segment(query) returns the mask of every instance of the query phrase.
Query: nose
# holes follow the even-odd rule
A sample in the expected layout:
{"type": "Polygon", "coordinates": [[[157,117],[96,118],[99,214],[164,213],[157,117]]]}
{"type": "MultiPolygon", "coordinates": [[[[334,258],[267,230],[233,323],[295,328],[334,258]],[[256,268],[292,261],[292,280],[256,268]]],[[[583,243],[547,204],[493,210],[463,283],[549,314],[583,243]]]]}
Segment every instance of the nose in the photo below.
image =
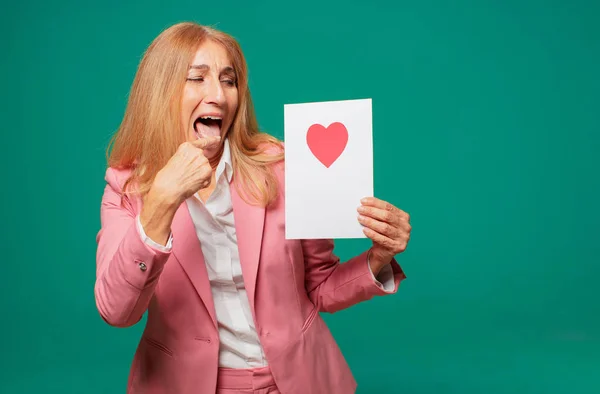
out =
{"type": "Polygon", "coordinates": [[[223,89],[220,82],[218,78],[214,79],[209,80],[207,84],[207,88],[206,95],[204,101],[208,103],[213,104],[220,106],[225,103],[225,97],[223,89]]]}

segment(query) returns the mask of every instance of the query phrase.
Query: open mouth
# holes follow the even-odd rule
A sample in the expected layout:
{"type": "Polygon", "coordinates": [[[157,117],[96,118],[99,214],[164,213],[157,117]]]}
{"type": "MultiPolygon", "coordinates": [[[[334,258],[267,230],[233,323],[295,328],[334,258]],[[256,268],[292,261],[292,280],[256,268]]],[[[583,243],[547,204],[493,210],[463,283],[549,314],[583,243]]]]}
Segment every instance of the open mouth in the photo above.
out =
{"type": "Polygon", "coordinates": [[[194,123],[194,128],[198,137],[202,138],[214,136],[220,136],[221,134],[222,118],[213,116],[200,116],[194,123]]]}

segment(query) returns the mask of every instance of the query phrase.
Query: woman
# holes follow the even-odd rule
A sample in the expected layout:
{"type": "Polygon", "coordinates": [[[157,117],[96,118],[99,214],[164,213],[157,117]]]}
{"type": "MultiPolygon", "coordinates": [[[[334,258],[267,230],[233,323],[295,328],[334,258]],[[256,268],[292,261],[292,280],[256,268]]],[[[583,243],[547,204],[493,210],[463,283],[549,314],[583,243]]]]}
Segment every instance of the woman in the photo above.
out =
{"type": "Polygon", "coordinates": [[[411,228],[407,214],[389,204],[372,197],[358,205],[365,234],[373,240],[373,247],[342,265],[333,252],[333,240],[286,240],[284,229],[283,144],[258,130],[249,92],[245,59],[237,42],[224,33],[192,23],[181,23],[168,28],[153,41],[142,59],[132,87],[124,119],[113,140],[101,206],[101,228],[98,234],[96,303],[103,320],[116,327],[134,326],[148,310],[147,322],[133,360],[128,383],[127,393],[239,393],[330,394],[355,392],[356,383],[338,347],[318,312],[332,313],[377,295],[394,294],[405,275],[393,257],[405,249],[411,228]]]}

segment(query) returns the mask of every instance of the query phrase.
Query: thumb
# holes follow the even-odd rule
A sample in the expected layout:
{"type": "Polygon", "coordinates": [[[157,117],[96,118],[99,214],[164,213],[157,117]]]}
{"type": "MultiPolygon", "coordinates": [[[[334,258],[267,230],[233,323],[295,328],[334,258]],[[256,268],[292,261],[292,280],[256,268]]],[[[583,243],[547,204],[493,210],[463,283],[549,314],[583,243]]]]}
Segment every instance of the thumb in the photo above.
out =
{"type": "Polygon", "coordinates": [[[199,139],[192,141],[192,146],[193,145],[198,148],[203,149],[210,148],[216,146],[220,142],[221,138],[220,136],[211,136],[209,137],[199,138],[199,139]]]}

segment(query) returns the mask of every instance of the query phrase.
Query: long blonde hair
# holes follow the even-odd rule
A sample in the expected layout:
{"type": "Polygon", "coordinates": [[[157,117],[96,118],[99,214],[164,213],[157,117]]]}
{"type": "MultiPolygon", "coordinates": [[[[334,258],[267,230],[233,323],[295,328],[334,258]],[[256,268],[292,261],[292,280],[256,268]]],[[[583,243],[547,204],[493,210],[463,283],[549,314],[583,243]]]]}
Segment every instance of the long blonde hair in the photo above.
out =
{"type": "Polygon", "coordinates": [[[275,199],[278,191],[277,179],[271,165],[283,159],[283,146],[278,139],[259,130],[248,84],[247,64],[239,44],[234,38],[223,32],[191,22],[183,22],[171,26],[154,39],[143,56],[132,85],[124,117],[118,130],[112,137],[107,150],[108,165],[117,169],[132,168],[132,173],[122,189],[124,194],[137,193],[142,196],[148,192],[157,173],[176,151],[179,145],[187,140],[187,131],[182,128],[180,117],[181,109],[181,98],[189,66],[200,44],[208,38],[222,45],[228,53],[237,77],[238,107],[227,136],[230,143],[233,167],[237,186],[241,185],[240,195],[248,202],[266,206],[275,199]],[[137,184],[136,191],[129,191],[131,184],[137,184]]]}

